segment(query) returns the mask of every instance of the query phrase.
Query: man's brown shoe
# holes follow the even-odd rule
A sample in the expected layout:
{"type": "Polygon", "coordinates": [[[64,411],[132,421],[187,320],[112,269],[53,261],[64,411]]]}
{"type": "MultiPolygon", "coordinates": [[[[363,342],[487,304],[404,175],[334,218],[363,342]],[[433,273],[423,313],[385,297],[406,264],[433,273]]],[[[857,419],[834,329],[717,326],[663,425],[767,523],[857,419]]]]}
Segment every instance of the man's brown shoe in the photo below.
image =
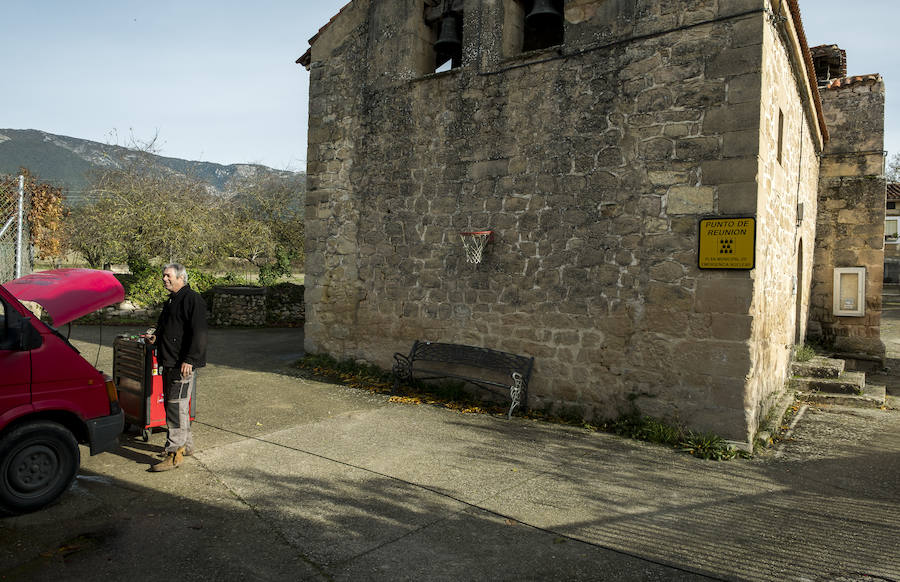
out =
{"type": "MultiPolygon", "coordinates": [[[[170,453],[165,450],[162,450],[162,451],[156,454],[155,456],[161,459],[165,459],[170,453]]],[[[184,458],[190,456],[194,455],[192,450],[187,450],[185,449],[183,453],[184,458]]]]}
{"type": "Polygon", "coordinates": [[[164,460],[151,466],[149,471],[156,472],[167,471],[178,467],[183,461],[184,446],[171,453],[169,453],[164,460]]]}

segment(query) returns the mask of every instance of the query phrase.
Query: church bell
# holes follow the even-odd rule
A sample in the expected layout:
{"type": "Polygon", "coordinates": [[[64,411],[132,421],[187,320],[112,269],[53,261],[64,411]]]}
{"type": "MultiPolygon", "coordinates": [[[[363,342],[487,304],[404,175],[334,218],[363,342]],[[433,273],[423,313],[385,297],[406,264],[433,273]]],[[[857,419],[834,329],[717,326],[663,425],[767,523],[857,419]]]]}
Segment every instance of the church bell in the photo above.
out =
{"type": "Polygon", "coordinates": [[[526,24],[536,28],[555,25],[559,23],[563,16],[555,6],[553,0],[535,0],[532,9],[526,17],[526,24]]]}
{"type": "Polygon", "coordinates": [[[448,14],[441,20],[439,33],[438,37],[434,44],[434,49],[436,53],[447,55],[457,55],[461,50],[461,37],[459,32],[458,19],[451,14],[448,14]]]}

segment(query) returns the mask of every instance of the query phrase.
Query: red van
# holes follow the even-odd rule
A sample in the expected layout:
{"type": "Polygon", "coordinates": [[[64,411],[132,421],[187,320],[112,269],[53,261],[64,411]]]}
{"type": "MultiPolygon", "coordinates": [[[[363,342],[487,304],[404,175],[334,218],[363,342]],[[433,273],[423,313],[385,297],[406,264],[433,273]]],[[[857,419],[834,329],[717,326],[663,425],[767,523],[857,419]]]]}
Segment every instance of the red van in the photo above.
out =
{"type": "Polygon", "coordinates": [[[86,269],[60,269],[35,273],[3,284],[0,288],[0,509],[10,513],[23,513],[41,508],[59,497],[73,481],[80,464],[79,443],[88,444],[92,455],[114,448],[124,427],[124,418],[112,379],[94,368],[56,328],[124,298],[124,289],[111,272],[86,269]],[[23,305],[22,300],[38,303],[50,317],[52,326],[43,322],[23,305]]]}

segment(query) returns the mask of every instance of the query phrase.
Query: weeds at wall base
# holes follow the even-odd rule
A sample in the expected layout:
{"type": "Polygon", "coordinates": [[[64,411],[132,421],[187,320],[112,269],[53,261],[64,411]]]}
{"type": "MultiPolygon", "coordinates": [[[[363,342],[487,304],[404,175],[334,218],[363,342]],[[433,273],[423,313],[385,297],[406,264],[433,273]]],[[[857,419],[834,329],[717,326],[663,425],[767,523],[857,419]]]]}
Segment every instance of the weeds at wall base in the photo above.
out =
{"type": "MultiPolygon", "coordinates": [[[[331,382],[380,394],[391,394],[391,402],[435,405],[466,413],[479,413],[506,416],[507,407],[474,398],[465,390],[462,383],[427,384],[420,382],[401,382],[395,392],[393,374],[370,364],[363,364],[350,360],[339,361],[327,355],[310,354],[293,364],[303,375],[322,381],[331,382]]],[[[589,423],[573,415],[556,415],[540,410],[516,410],[517,415],[534,420],[580,427],[591,431],[611,433],[628,438],[668,446],[702,459],[713,460],[729,460],[737,457],[750,458],[750,453],[733,448],[724,439],[712,433],[700,433],[634,412],[621,416],[617,419],[599,424],[589,423]]]]}
{"type": "Polygon", "coordinates": [[[817,355],[814,347],[806,343],[802,344],[798,344],[795,346],[794,361],[799,362],[805,362],[810,360],[817,355]]]}

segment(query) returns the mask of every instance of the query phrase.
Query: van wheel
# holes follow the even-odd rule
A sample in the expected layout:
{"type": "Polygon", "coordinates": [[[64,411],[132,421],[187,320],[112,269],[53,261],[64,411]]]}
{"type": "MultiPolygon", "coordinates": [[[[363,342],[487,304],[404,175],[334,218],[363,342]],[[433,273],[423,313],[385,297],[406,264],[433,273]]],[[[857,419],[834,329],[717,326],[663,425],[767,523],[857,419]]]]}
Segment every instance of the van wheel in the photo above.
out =
{"type": "Polygon", "coordinates": [[[80,450],[72,433],[60,424],[47,421],[29,423],[18,427],[0,439],[0,507],[10,513],[23,513],[36,510],[53,501],[67,489],[73,480],[80,463],[80,450]]]}

